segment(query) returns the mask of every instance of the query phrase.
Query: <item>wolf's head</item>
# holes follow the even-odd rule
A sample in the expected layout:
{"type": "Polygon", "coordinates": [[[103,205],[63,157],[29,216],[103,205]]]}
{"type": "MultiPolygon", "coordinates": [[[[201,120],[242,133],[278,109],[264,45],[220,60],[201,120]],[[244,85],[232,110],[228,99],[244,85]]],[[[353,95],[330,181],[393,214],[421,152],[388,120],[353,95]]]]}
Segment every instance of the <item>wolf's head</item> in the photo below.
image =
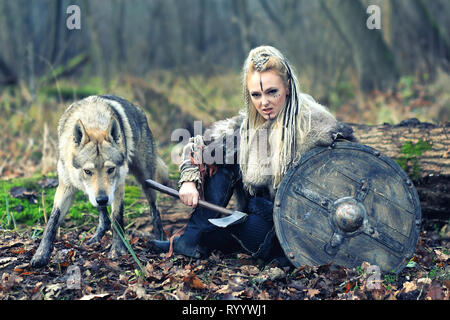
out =
{"type": "Polygon", "coordinates": [[[106,130],[95,128],[85,127],[81,120],[76,121],[73,131],[73,137],[75,144],[75,149],[72,160],[73,167],[79,170],[80,179],[83,185],[91,203],[95,206],[105,206],[109,205],[113,202],[115,190],[117,185],[124,181],[127,171],[126,160],[123,137],[118,123],[115,118],[111,118],[110,122],[106,130]]]}

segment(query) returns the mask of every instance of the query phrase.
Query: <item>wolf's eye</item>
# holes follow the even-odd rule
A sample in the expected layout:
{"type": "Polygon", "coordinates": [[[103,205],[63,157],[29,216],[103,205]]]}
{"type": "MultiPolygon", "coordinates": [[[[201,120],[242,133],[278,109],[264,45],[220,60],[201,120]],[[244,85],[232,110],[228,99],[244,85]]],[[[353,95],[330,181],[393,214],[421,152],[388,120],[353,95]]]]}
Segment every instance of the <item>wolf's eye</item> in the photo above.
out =
{"type": "Polygon", "coordinates": [[[91,176],[93,174],[91,170],[85,169],[84,168],[84,173],[89,176],[91,176]]]}
{"type": "Polygon", "coordinates": [[[115,168],[114,167],[110,167],[112,168],[107,169],[107,173],[110,174],[112,174],[114,172],[115,168]]]}

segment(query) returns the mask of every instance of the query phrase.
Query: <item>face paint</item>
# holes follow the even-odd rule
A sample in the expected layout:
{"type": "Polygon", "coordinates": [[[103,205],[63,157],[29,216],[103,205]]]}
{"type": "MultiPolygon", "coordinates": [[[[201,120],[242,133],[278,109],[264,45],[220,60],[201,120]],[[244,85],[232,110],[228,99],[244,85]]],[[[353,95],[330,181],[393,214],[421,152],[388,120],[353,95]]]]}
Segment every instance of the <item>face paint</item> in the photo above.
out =
{"type": "Polygon", "coordinates": [[[287,88],[279,75],[273,71],[264,71],[262,72],[255,72],[247,78],[247,85],[253,105],[262,117],[267,120],[272,120],[276,117],[286,104],[287,88]]]}

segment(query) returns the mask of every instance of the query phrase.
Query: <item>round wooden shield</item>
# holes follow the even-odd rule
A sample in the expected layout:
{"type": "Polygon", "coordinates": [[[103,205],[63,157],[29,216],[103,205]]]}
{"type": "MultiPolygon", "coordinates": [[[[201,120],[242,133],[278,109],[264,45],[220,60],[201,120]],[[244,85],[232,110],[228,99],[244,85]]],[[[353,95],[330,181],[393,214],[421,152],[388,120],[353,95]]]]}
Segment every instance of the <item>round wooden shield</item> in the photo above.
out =
{"type": "Polygon", "coordinates": [[[419,198],[412,182],[398,164],[375,149],[356,143],[340,141],[329,147],[317,147],[308,152],[295,166],[290,169],[282,182],[275,198],[274,221],[277,236],[286,255],[295,266],[308,265],[323,265],[332,263],[350,268],[358,266],[365,261],[387,272],[399,272],[405,267],[414,253],[418,240],[421,222],[421,211],[419,198]]]}

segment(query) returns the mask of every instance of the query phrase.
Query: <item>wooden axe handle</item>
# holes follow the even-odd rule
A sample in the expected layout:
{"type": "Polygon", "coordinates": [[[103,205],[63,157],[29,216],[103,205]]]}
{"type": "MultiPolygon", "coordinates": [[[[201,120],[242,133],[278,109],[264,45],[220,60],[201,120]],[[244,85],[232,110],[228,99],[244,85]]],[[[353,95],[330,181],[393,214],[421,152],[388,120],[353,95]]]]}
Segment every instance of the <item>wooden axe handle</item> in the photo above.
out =
{"type": "MultiPolygon", "coordinates": [[[[170,195],[179,199],[179,192],[172,188],[168,187],[150,179],[145,180],[149,186],[154,189],[164,193],[170,195]]],[[[199,199],[198,204],[201,207],[215,211],[223,214],[230,215],[234,212],[230,210],[225,208],[199,199]]]]}

